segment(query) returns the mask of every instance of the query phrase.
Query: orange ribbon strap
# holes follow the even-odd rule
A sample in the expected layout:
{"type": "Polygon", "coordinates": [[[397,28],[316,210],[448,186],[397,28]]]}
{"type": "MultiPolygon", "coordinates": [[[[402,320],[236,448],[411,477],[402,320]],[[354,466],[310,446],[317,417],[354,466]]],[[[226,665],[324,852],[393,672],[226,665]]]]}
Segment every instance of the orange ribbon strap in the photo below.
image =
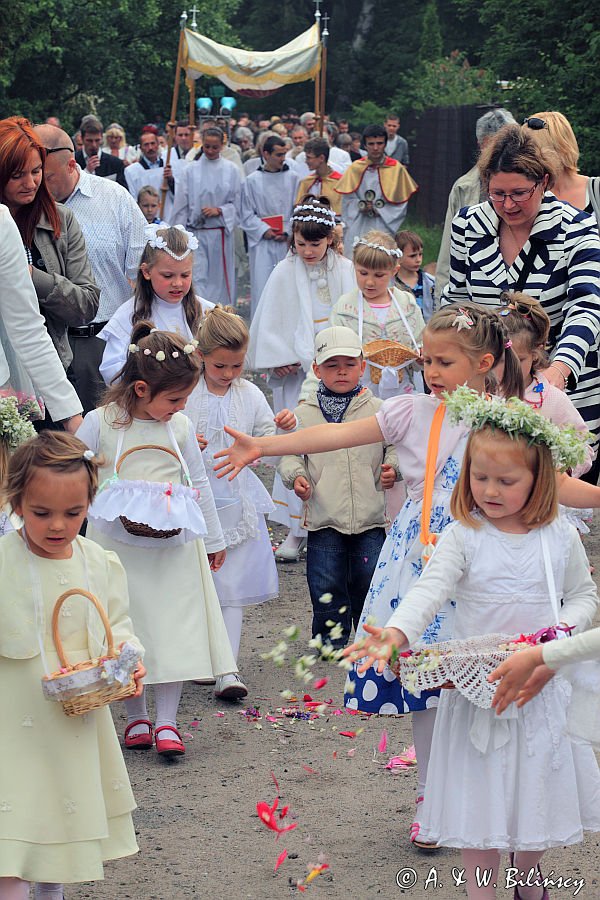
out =
{"type": "Polygon", "coordinates": [[[437,539],[437,534],[432,534],[430,530],[433,494],[441,430],[446,410],[445,403],[440,403],[434,414],[428,440],[421,521],[420,541],[424,546],[423,557],[426,562],[431,555],[437,539]]]}

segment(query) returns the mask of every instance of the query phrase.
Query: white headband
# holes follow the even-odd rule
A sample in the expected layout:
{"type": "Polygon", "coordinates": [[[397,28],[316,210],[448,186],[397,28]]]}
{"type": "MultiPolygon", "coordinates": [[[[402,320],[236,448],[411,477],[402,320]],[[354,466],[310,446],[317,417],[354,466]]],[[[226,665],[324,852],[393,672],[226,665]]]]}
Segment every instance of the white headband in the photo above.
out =
{"type": "MultiPolygon", "coordinates": [[[[297,220],[298,214],[304,211],[318,214],[324,217],[329,217],[330,222],[327,224],[335,224],[335,212],[326,208],[326,207],[308,204],[294,206],[293,215],[294,220],[297,220]]],[[[300,217],[303,218],[311,218],[309,217],[300,217]]]]}
{"type": "Polygon", "coordinates": [[[306,222],[313,221],[318,224],[322,224],[328,227],[333,228],[336,223],[329,218],[324,218],[320,216],[315,216],[311,215],[307,216],[303,215],[294,215],[290,218],[292,222],[306,222]]]}
{"type": "Polygon", "coordinates": [[[372,249],[386,253],[390,257],[394,257],[398,259],[402,258],[403,254],[401,250],[397,248],[393,249],[390,249],[379,244],[369,242],[360,237],[355,237],[353,244],[353,248],[355,248],[359,245],[363,245],[372,249]]]}
{"type": "Polygon", "coordinates": [[[150,224],[145,227],[145,234],[147,244],[156,249],[162,250],[177,261],[183,261],[190,253],[198,248],[198,239],[190,232],[186,231],[183,225],[172,226],[181,231],[187,236],[188,246],[184,253],[180,255],[175,254],[167,245],[165,238],[156,234],[160,230],[166,230],[164,225],[150,224]]]}

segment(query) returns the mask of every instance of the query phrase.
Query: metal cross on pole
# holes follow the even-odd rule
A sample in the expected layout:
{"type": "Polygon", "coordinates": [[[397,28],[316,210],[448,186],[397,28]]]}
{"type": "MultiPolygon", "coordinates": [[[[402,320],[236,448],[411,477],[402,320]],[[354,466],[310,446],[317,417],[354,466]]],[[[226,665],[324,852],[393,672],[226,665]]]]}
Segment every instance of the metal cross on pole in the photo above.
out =
{"type": "Polygon", "coordinates": [[[201,11],[196,8],[194,4],[190,11],[192,16],[192,19],[190,24],[190,28],[196,31],[198,26],[197,24],[196,15],[201,11]]]}

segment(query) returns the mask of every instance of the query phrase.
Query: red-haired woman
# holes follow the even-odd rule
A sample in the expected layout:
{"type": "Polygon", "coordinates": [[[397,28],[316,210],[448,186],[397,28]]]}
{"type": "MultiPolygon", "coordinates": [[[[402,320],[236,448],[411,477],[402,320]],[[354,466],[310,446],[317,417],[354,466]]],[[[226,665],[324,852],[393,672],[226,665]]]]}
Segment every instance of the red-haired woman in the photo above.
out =
{"type": "Polygon", "coordinates": [[[7,206],[19,230],[29,264],[32,279],[47,329],[65,369],[70,365],[72,355],[67,336],[67,328],[84,326],[93,320],[98,308],[99,292],[92,273],[83,236],[71,210],[54,201],[44,181],[43,168],[47,152],[40,143],[29,121],[20,117],[11,117],[0,121],[0,201],[7,206]]]}

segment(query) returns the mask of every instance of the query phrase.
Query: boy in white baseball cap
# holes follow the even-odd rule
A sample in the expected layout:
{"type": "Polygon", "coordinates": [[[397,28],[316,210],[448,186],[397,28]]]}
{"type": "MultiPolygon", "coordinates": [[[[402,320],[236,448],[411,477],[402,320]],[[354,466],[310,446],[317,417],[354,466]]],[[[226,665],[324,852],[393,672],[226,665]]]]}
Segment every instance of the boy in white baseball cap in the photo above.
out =
{"type": "MultiPolygon", "coordinates": [[[[307,579],[313,607],[312,634],[327,637],[330,629],[324,624],[330,619],[339,624],[333,631],[332,642],[337,648],[346,644],[353,625],[357,625],[378,557],[385,538],[385,504],[383,490],[393,487],[398,474],[397,458],[392,445],[381,443],[303,456],[283,456],[278,468],[285,487],[293,490],[304,501],[303,526],[308,530],[307,555],[307,579]],[[327,605],[319,601],[324,594],[331,594],[333,599],[327,605]]],[[[315,338],[315,358],[313,369],[319,385],[295,411],[299,429],[329,422],[349,421],[373,416],[382,404],[360,381],[365,369],[360,338],[351,328],[334,326],[322,330],[315,338]]]]}

